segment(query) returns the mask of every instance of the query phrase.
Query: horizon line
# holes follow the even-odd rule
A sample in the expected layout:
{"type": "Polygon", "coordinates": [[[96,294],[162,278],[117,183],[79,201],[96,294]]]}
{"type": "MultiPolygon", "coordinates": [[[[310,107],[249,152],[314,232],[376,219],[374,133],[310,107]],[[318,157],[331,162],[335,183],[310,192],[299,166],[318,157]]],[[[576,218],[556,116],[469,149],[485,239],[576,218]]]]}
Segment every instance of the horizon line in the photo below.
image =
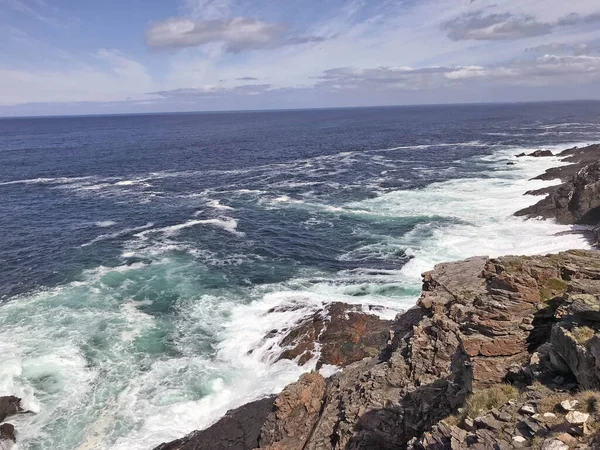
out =
{"type": "Polygon", "coordinates": [[[248,109],[216,110],[174,111],[138,112],[110,113],[74,114],[21,115],[5,116],[0,116],[0,120],[31,119],[68,118],[83,117],[81,118],[106,117],[146,116],[165,115],[173,115],[216,114],[249,113],[285,112],[308,111],[317,111],[359,109],[396,108],[412,108],[437,106],[441,107],[460,106],[512,105],[540,104],[555,103],[589,103],[600,102],[600,99],[563,99],[561,100],[514,101],[469,102],[449,103],[426,103],[414,104],[380,105],[346,106],[314,107],[283,108],[248,109]]]}

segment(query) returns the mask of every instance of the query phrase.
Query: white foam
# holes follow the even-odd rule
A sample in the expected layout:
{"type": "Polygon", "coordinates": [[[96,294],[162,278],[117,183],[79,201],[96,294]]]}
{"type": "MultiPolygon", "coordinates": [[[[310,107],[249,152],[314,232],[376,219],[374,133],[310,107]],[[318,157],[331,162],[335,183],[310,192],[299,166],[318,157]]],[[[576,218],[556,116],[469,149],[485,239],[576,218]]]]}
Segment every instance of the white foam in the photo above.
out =
{"type": "MultiPolygon", "coordinates": [[[[150,228],[154,225],[151,221],[145,225],[137,227],[127,228],[117,231],[113,233],[105,234],[99,236],[88,242],[81,245],[81,247],[87,247],[99,242],[112,239],[115,239],[119,237],[134,233],[138,231],[143,230],[150,228]]],[[[116,224],[116,222],[109,221],[105,222],[100,222],[95,225],[102,227],[109,227],[116,224]]]]}
{"type": "Polygon", "coordinates": [[[238,222],[237,219],[226,217],[220,218],[189,220],[183,223],[169,226],[146,231],[144,234],[160,232],[169,237],[177,235],[181,230],[200,225],[211,225],[229,232],[238,236],[242,236],[246,235],[242,232],[237,231],[238,222]]]}
{"type": "Polygon", "coordinates": [[[85,177],[60,177],[52,178],[44,177],[32,179],[15,180],[11,181],[0,182],[0,186],[6,185],[25,184],[65,184],[76,183],[80,182],[95,179],[91,176],[87,176],[85,177]]]}
{"type": "Polygon", "coordinates": [[[515,166],[507,166],[506,162],[525,149],[520,148],[498,152],[493,155],[479,158],[492,164],[491,171],[486,174],[486,178],[460,179],[430,185],[420,190],[398,191],[384,194],[376,198],[348,204],[345,208],[365,210],[376,216],[389,217],[409,217],[428,216],[436,220],[416,226],[411,232],[399,239],[387,243],[398,251],[406,247],[413,258],[403,267],[402,273],[417,284],[422,272],[441,262],[461,259],[477,254],[491,256],[499,256],[505,254],[540,254],[566,250],[572,248],[590,248],[589,244],[582,234],[569,234],[557,238],[558,234],[570,231],[573,227],[558,225],[551,221],[528,220],[512,216],[514,212],[537,202],[541,198],[522,195],[527,191],[553,185],[553,181],[529,180],[548,168],[563,164],[558,158],[520,158],[515,166]],[[445,224],[439,222],[443,217],[445,224]]]}
{"type": "Polygon", "coordinates": [[[107,228],[113,226],[117,224],[117,222],[111,220],[108,220],[104,221],[99,221],[94,223],[95,226],[102,228],[107,228]]]}
{"type": "Polygon", "coordinates": [[[231,207],[226,205],[221,204],[219,200],[213,200],[209,202],[208,201],[207,205],[213,208],[223,210],[232,210],[235,209],[231,207]]]}

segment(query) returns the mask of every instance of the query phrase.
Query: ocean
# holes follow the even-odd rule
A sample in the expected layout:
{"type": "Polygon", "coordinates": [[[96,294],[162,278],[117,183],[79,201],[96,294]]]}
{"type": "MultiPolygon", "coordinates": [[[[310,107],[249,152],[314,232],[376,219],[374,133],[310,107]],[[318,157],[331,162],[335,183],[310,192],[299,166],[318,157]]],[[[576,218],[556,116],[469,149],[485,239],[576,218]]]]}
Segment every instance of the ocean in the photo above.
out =
{"type": "Polygon", "coordinates": [[[600,141],[600,102],[404,107],[287,111],[0,119],[0,395],[17,394],[34,414],[15,418],[20,450],[147,449],[213,423],[229,409],[278,391],[314,366],[315,360],[301,368],[292,361],[274,362],[281,350],[277,333],[265,338],[271,330],[282,330],[329,301],[383,305],[380,315],[390,318],[414,305],[420,293],[420,274],[437,263],[476,255],[537,254],[590,246],[581,235],[551,222],[512,217],[512,213],[540,199],[522,194],[554,183],[529,179],[560,163],[557,158],[515,158],[516,154],[544,148],[556,150],[600,141]]]}

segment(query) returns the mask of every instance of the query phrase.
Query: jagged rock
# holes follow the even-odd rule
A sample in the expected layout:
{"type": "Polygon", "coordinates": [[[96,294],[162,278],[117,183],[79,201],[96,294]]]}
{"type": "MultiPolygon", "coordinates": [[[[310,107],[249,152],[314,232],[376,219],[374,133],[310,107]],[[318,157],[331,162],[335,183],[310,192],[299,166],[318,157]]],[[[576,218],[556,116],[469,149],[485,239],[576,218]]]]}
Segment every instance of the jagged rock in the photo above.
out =
{"type": "Polygon", "coordinates": [[[286,349],[281,355],[280,359],[297,359],[301,366],[314,357],[318,349],[320,356],[317,366],[318,369],[324,364],[328,364],[343,367],[367,357],[375,357],[386,345],[390,338],[393,321],[383,320],[369,312],[367,307],[336,302],[328,305],[302,321],[292,328],[279,344],[286,349]]]}
{"type": "Polygon", "coordinates": [[[550,341],[555,351],[568,366],[580,385],[585,389],[596,389],[600,388],[600,349],[600,339],[596,336],[592,337],[587,343],[579,343],[576,336],[571,333],[565,323],[561,322],[552,328],[550,341]]]}
{"type": "Polygon", "coordinates": [[[592,146],[587,148],[585,157],[581,157],[576,163],[571,166],[553,169],[554,178],[568,174],[577,169],[562,185],[549,189],[547,197],[534,205],[517,212],[517,216],[552,218],[563,224],[597,225],[600,221],[600,161],[598,161],[600,154],[600,146],[592,146]],[[593,162],[589,162],[589,154],[595,155],[593,162]]]}
{"type": "MultiPolygon", "coordinates": [[[[0,442],[4,441],[2,440],[16,442],[15,430],[13,425],[9,423],[4,423],[0,425],[0,442]]],[[[0,448],[5,448],[1,446],[0,444],[0,448]]]]}
{"type": "MultiPolygon", "coordinates": [[[[481,257],[440,265],[423,276],[423,292],[416,307],[396,319],[393,338],[376,357],[355,362],[325,381],[317,374],[306,375],[281,393],[261,430],[259,443],[262,449],[342,450],[375,449],[476,449],[533,447],[532,442],[562,431],[579,433],[582,444],[589,442],[579,415],[572,414],[573,424],[566,423],[567,429],[553,429],[563,416],[547,415],[561,401],[574,398],[568,391],[593,388],[599,379],[596,366],[600,353],[600,336],[594,335],[583,343],[577,341],[572,332],[584,326],[585,316],[577,305],[582,299],[572,295],[591,295],[585,289],[599,289],[593,281],[600,281],[600,251],[571,251],[556,255],[489,259],[481,257]],[[483,410],[471,421],[466,400],[472,393],[491,392],[493,387],[506,382],[516,383],[522,391],[510,400],[491,398],[489,411],[483,410]],[[463,419],[448,420],[450,415],[464,415],[463,419]],[[565,383],[553,388],[556,379],[565,383]]],[[[600,323],[589,320],[586,325],[597,331],[600,323]]]]}
{"type": "Polygon", "coordinates": [[[571,411],[566,415],[565,419],[571,424],[576,424],[574,425],[582,424],[586,423],[589,419],[590,415],[589,414],[576,411],[571,411]]]}
{"type": "Polygon", "coordinates": [[[21,406],[21,398],[14,396],[4,396],[0,398],[0,422],[4,421],[8,417],[25,412],[21,406]]]}
{"type": "Polygon", "coordinates": [[[527,156],[534,157],[549,157],[554,156],[553,153],[549,150],[537,150],[527,155],[527,156]]]}
{"type": "Polygon", "coordinates": [[[326,386],[324,378],[317,373],[303,374],[298,381],[286,387],[274,402],[274,410],[268,417],[261,431],[259,442],[261,450],[302,450],[311,433],[320,413],[326,386]]]}

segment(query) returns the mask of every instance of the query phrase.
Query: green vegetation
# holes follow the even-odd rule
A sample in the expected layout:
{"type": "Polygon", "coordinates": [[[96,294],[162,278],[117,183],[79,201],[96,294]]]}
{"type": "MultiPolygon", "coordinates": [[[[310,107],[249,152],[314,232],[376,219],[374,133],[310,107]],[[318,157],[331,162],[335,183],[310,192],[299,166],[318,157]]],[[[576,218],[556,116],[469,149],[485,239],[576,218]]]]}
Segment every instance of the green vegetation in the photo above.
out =
{"type": "Polygon", "coordinates": [[[547,301],[561,295],[565,292],[567,287],[567,283],[563,280],[555,278],[549,278],[544,284],[540,286],[539,290],[540,296],[542,301],[547,301]]]}
{"type": "Polygon", "coordinates": [[[447,417],[444,421],[447,425],[461,425],[467,417],[475,418],[485,412],[498,407],[518,397],[520,391],[515,387],[508,384],[498,384],[491,387],[473,392],[470,397],[466,400],[465,405],[459,414],[447,417]]]}
{"type": "Polygon", "coordinates": [[[514,386],[507,384],[499,384],[492,387],[482,390],[474,392],[467,400],[465,406],[465,410],[466,416],[474,418],[481,414],[481,413],[495,408],[516,398],[519,394],[519,390],[514,386]]]}

